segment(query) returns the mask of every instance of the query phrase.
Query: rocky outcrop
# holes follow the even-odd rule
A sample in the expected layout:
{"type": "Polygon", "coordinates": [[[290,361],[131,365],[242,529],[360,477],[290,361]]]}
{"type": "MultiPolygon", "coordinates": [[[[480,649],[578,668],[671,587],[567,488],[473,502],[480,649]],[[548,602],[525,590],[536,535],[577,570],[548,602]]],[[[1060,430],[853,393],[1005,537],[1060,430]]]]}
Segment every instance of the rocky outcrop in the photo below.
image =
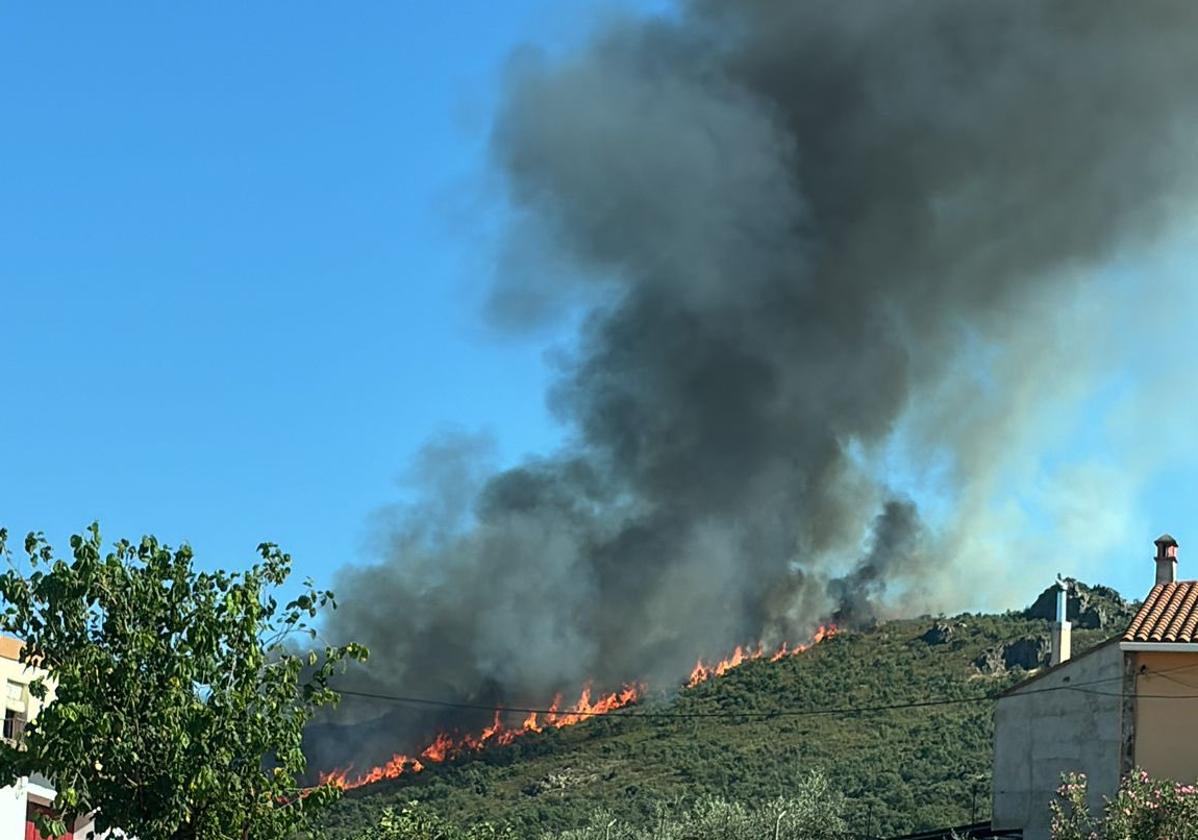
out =
{"type": "Polygon", "coordinates": [[[1019,668],[1028,671],[1043,667],[1050,662],[1051,644],[1048,638],[1039,636],[1031,636],[1012,641],[987,650],[973,662],[974,666],[980,672],[986,674],[1002,673],[1013,668],[1019,668]]]}
{"type": "MultiPolygon", "coordinates": [[[[1068,578],[1069,592],[1067,599],[1067,619],[1080,629],[1122,629],[1131,619],[1134,614],[1133,605],[1128,602],[1115,590],[1104,586],[1090,586],[1074,579],[1068,578]]],[[[1047,588],[1024,613],[1025,617],[1054,622],[1056,616],[1057,587],[1053,585],[1047,588]]]]}
{"type": "Polygon", "coordinates": [[[937,620],[928,630],[919,637],[922,641],[931,646],[946,644],[953,638],[953,629],[951,625],[943,621],[937,620]]]}

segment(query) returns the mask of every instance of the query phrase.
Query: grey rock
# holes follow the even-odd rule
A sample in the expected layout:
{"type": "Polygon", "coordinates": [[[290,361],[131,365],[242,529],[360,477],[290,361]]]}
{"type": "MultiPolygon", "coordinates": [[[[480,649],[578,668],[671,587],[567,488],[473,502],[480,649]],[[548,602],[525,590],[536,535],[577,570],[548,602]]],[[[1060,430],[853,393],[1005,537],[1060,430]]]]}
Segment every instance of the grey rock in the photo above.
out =
{"type": "MultiPolygon", "coordinates": [[[[1066,618],[1080,629],[1118,629],[1129,622],[1134,612],[1131,605],[1116,590],[1103,586],[1091,586],[1071,578],[1067,578],[1070,587],[1067,599],[1066,618]]],[[[1053,585],[1045,589],[1023,614],[1029,618],[1054,621],[1056,617],[1057,586],[1053,585]]]]}
{"type": "Polygon", "coordinates": [[[983,674],[1002,673],[1015,667],[1030,671],[1047,665],[1050,661],[1051,645],[1049,639],[1039,636],[1031,636],[1009,642],[986,651],[974,661],[974,667],[983,674]]]}
{"type": "Polygon", "coordinates": [[[953,635],[953,627],[946,622],[936,621],[925,633],[920,636],[920,639],[930,646],[942,645],[948,643],[951,639],[953,635]]]}

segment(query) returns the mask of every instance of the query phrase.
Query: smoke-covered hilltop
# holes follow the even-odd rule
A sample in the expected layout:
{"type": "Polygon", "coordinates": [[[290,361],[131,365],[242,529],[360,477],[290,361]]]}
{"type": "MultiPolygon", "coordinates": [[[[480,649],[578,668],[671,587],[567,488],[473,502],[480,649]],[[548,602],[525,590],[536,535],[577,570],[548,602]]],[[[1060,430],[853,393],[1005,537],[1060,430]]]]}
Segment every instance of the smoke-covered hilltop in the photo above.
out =
{"type": "MultiPolygon", "coordinates": [[[[492,294],[490,315],[505,328],[521,330],[574,306],[589,308],[576,349],[560,371],[549,402],[572,436],[562,451],[494,472],[477,441],[438,441],[421,459],[426,501],[388,524],[388,555],[375,567],[344,569],[336,585],[343,604],[327,631],[366,643],[373,657],[361,684],[406,694],[534,702],[586,680],[677,679],[695,660],[741,641],[799,639],[830,616],[861,622],[899,599],[922,606],[954,600],[955,561],[974,522],[968,506],[935,529],[870,466],[901,424],[913,460],[947,457],[949,493],[986,480],[1027,411],[1026,381],[1051,376],[1068,385],[1087,357],[1051,313],[1102,293],[1090,273],[1122,249],[1148,244],[1192,197],[1198,66],[1198,3],[1076,0],[870,3],[697,0],[668,17],[610,22],[577,52],[552,60],[527,51],[513,58],[493,134],[494,161],[507,180],[515,217],[492,294]]],[[[355,702],[344,705],[345,720],[380,713],[355,702]]],[[[389,721],[384,748],[403,746],[389,721]]],[[[433,725],[402,714],[403,728],[433,725]]]]}

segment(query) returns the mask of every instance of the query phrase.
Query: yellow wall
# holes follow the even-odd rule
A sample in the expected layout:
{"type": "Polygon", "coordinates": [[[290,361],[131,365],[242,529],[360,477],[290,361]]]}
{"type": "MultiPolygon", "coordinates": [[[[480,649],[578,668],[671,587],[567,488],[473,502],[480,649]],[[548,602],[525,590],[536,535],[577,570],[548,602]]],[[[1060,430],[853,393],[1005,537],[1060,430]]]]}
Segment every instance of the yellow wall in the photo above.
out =
{"type": "Polygon", "coordinates": [[[1198,653],[1138,652],[1136,656],[1135,764],[1153,775],[1186,782],[1198,781],[1198,699],[1182,699],[1198,695],[1198,653]]]}

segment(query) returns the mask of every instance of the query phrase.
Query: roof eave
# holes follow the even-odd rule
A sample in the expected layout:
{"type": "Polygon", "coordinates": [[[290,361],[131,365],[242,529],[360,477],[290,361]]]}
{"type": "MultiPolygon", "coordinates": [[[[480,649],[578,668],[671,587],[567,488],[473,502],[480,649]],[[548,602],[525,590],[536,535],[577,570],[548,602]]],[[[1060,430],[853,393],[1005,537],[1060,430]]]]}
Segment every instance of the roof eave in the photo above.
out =
{"type": "Polygon", "coordinates": [[[1007,689],[998,695],[999,699],[1018,694],[1023,689],[1029,685],[1047,676],[1058,672],[1069,667],[1078,661],[1084,659],[1092,654],[1104,649],[1113,644],[1123,644],[1120,636],[1114,636],[1089,648],[1079,655],[1042,670],[1025,680],[1007,689]]]}
{"type": "Polygon", "coordinates": [[[1141,641],[1129,640],[1123,640],[1120,645],[1121,649],[1125,651],[1187,653],[1198,653],[1198,642],[1141,641]]]}

